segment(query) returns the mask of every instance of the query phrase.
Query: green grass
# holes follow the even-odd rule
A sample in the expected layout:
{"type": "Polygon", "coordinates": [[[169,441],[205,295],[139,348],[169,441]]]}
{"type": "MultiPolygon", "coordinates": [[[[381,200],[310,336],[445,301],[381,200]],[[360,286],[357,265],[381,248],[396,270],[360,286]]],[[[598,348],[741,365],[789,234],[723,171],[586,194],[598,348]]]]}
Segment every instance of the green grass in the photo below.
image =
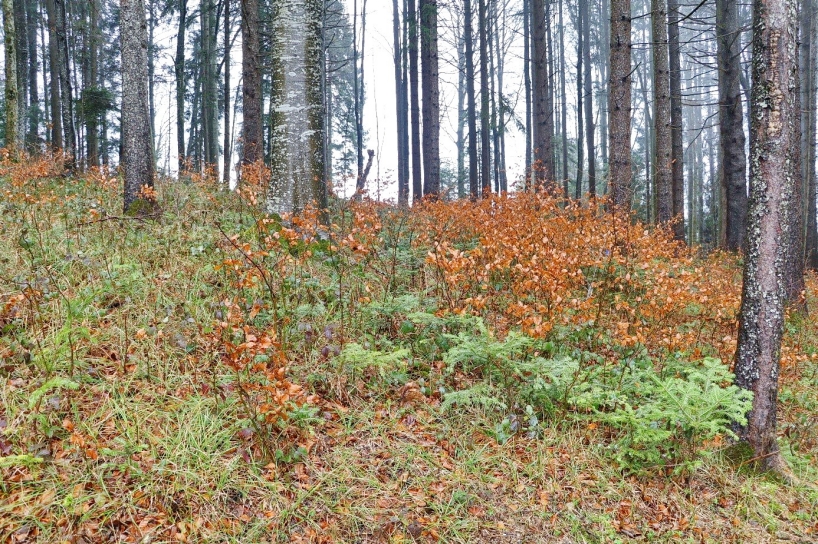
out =
{"type": "MultiPolygon", "coordinates": [[[[196,185],[164,184],[160,197],[164,215],[157,221],[114,219],[88,223],[90,204],[113,215],[119,210],[119,192],[74,180],[38,184],[39,203],[10,201],[0,204],[0,308],[29,286],[29,300],[0,315],[0,440],[1,457],[29,455],[43,459],[40,463],[0,465],[0,542],[31,542],[425,542],[813,542],[818,539],[817,436],[815,425],[818,366],[814,361],[784,372],[781,410],[782,448],[803,484],[789,486],[754,470],[745,453],[715,445],[700,468],[686,477],[669,477],[661,469],[641,478],[626,474],[612,461],[609,430],[578,420],[552,421],[533,439],[517,433],[501,445],[488,435],[502,417],[475,407],[441,410],[435,395],[407,399],[404,384],[422,378],[431,391],[452,383],[442,367],[418,363],[395,374],[356,367],[353,372],[320,351],[330,344],[371,339],[375,348],[389,350],[401,340],[401,322],[373,331],[373,319],[360,312],[342,315],[333,288],[340,268],[318,258],[307,262],[285,301],[293,317],[287,339],[291,379],[323,399],[301,427],[272,434],[281,452],[277,462],[263,456],[233,385],[234,375],[217,361],[208,338],[224,299],[233,295],[230,276],[218,267],[227,255],[217,223],[228,233],[248,233],[252,223],[248,210],[229,195],[210,197],[196,185]],[[54,377],[74,380],[79,388],[52,388],[32,407],[32,394],[54,377]],[[318,340],[308,341],[297,320],[309,320],[318,340]]],[[[795,319],[788,334],[801,335],[805,352],[818,350],[812,322],[795,319]]],[[[423,285],[404,269],[398,288],[424,301],[423,285]]],[[[366,270],[344,276],[347,292],[363,293],[366,270]]],[[[425,253],[404,249],[416,267],[425,253]]]]}

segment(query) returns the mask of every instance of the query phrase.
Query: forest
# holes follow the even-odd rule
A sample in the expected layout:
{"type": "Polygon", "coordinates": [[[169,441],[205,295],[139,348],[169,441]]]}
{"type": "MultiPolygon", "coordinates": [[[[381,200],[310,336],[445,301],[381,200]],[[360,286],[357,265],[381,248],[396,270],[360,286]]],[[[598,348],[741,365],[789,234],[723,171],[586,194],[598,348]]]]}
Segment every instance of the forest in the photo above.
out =
{"type": "Polygon", "coordinates": [[[818,2],[811,0],[1,0],[3,41],[0,146],[0,543],[525,542],[809,543],[818,541],[818,235],[818,2]]]}

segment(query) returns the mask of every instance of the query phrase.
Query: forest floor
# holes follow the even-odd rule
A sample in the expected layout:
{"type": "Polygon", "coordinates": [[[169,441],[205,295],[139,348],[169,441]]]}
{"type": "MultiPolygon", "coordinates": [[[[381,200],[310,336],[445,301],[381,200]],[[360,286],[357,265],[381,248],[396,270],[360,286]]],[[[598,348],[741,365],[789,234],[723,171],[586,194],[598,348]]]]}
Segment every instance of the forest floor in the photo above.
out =
{"type": "MultiPolygon", "coordinates": [[[[81,180],[53,178],[53,166],[32,162],[0,169],[0,532],[0,542],[494,542],[818,542],[818,321],[799,315],[789,316],[783,353],[779,418],[781,449],[800,481],[790,485],[758,471],[752,459],[728,438],[736,395],[716,357],[728,361],[735,344],[735,318],[740,290],[740,263],[733,255],[696,255],[669,241],[668,234],[618,222],[598,209],[562,207],[543,199],[498,199],[484,204],[437,204],[411,214],[374,204],[337,208],[330,231],[309,218],[285,223],[255,214],[251,187],[240,197],[215,191],[199,180],[159,186],[160,218],[122,218],[118,180],[97,174],[81,180]]],[[[808,278],[807,304],[818,309],[818,281],[808,278]]]]}

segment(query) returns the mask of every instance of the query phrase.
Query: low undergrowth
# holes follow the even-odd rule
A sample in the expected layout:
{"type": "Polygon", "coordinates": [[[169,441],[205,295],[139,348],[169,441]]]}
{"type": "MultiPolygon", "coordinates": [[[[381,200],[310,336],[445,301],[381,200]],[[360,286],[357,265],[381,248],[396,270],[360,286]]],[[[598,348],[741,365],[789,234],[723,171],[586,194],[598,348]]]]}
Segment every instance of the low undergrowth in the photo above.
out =
{"type": "MultiPolygon", "coordinates": [[[[742,419],[750,398],[732,386],[729,364],[734,344],[741,271],[734,255],[698,255],[672,242],[668,233],[615,219],[602,209],[526,195],[467,203],[436,203],[409,212],[373,203],[335,203],[328,228],[313,210],[295,218],[266,216],[257,210],[264,169],[249,171],[239,194],[215,191],[201,175],[161,184],[157,196],[162,215],[154,220],[119,216],[119,181],[104,170],[79,179],[57,179],[53,160],[0,165],[0,476],[0,540],[14,542],[407,542],[618,542],[638,538],[671,542],[811,541],[818,533],[815,523],[818,437],[812,422],[818,388],[818,330],[813,320],[792,315],[784,342],[780,415],[782,447],[805,486],[790,488],[756,473],[748,456],[730,443],[732,425],[742,419]]],[[[816,278],[810,277],[807,298],[814,305],[816,278]]]]}

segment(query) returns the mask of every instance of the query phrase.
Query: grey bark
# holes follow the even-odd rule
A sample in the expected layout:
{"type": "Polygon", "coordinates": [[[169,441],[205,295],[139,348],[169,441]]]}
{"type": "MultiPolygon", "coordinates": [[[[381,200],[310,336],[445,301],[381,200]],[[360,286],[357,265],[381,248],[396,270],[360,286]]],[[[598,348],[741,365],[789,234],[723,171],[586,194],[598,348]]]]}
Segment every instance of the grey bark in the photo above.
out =
{"type": "Polygon", "coordinates": [[[737,0],[716,0],[716,24],[719,100],[719,144],[721,165],[719,176],[725,200],[721,215],[721,226],[719,230],[725,234],[719,245],[736,252],[742,248],[746,231],[747,199],[745,140],[741,85],[741,44],[737,0]]]}
{"type": "Polygon", "coordinates": [[[489,127],[490,121],[490,112],[488,70],[488,43],[487,34],[488,30],[486,10],[486,0],[478,0],[478,24],[480,55],[480,95],[481,99],[480,122],[481,157],[480,161],[481,167],[481,197],[491,192],[491,182],[490,131],[489,127]]]}
{"type": "Polygon", "coordinates": [[[242,129],[243,141],[243,153],[242,160],[243,164],[253,164],[262,158],[262,120],[262,81],[260,64],[259,11],[259,5],[258,0],[242,0],[241,6],[242,56],[242,99],[243,121],[242,129]]]}
{"type": "Polygon", "coordinates": [[[176,44],[176,51],[174,61],[174,68],[176,88],[176,123],[177,143],[178,169],[180,173],[186,168],[185,125],[185,103],[186,85],[187,79],[185,73],[185,37],[187,22],[187,0],[178,0],[179,4],[179,21],[176,44]]]}
{"type": "Polygon", "coordinates": [[[147,25],[143,0],[120,0],[122,87],[121,123],[122,127],[122,150],[121,165],[124,172],[124,213],[140,215],[153,211],[154,203],[143,196],[142,188],[154,186],[154,164],[152,152],[149,105],[147,25]]]}
{"type": "MultiPolygon", "coordinates": [[[[525,104],[525,136],[526,140],[525,159],[525,188],[527,191],[531,189],[532,174],[531,170],[532,164],[532,92],[531,69],[531,46],[530,25],[531,21],[530,12],[530,4],[531,0],[523,0],[524,49],[524,68],[525,104]]],[[[466,3],[471,0],[465,0],[466,3]]]]}
{"type": "Polygon", "coordinates": [[[438,38],[437,20],[438,0],[421,0],[420,4],[421,26],[421,48],[423,83],[423,164],[424,173],[423,194],[436,198],[440,191],[440,162],[439,139],[440,115],[439,95],[438,38]]]}
{"type": "Polygon", "coordinates": [[[681,79],[681,54],[679,36],[679,0],[667,0],[668,10],[668,50],[671,114],[670,119],[671,127],[671,149],[672,195],[673,217],[678,220],[674,224],[674,235],[677,240],[685,240],[684,209],[685,202],[684,193],[684,174],[683,121],[681,79]]]}
{"type": "Polygon", "coordinates": [[[549,97],[550,89],[549,84],[547,44],[546,37],[546,18],[544,0],[531,0],[532,42],[532,84],[533,118],[534,182],[535,189],[540,190],[547,188],[554,182],[553,157],[553,111],[549,106],[549,97]]]}
{"type": "Polygon", "coordinates": [[[408,157],[404,154],[405,144],[404,140],[406,136],[405,127],[408,116],[408,108],[404,107],[405,103],[403,93],[403,81],[401,37],[400,32],[400,14],[398,0],[392,0],[393,6],[393,50],[394,73],[396,93],[396,111],[398,139],[397,139],[398,175],[398,201],[400,206],[408,206],[409,196],[409,183],[407,173],[406,164],[408,157]]]}
{"type": "Polygon", "coordinates": [[[656,219],[660,224],[673,220],[673,193],[671,115],[667,22],[667,17],[664,0],[652,0],[652,31],[654,47],[653,51],[654,119],[655,149],[654,162],[654,175],[656,191],[656,219]]]}
{"type": "Polygon", "coordinates": [[[470,199],[477,199],[479,192],[478,163],[476,117],[476,107],[474,63],[473,33],[472,22],[473,17],[471,0],[464,0],[464,30],[465,50],[467,107],[469,171],[469,177],[470,199]]]}
{"type": "Polygon", "coordinates": [[[26,4],[26,17],[28,37],[27,41],[31,52],[28,57],[29,97],[28,119],[29,125],[27,136],[27,145],[29,152],[35,153],[39,151],[41,141],[39,133],[41,114],[39,103],[39,94],[37,40],[37,34],[39,14],[39,0],[28,0],[26,4]]]}
{"type": "MultiPolygon", "coordinates": [[[[590,41],[587,35],[583,42],[583,63],[585,67],[584,76],[584,91],[585,134],[587,147],[588,167],[588,191],[591,199],[594,199],[596,195],[596,166],[595,133],[594,127],[593,106],[592,69],[591,63],[590,46],[590,41]]],[[[588,2],[580,2],[584,29],[590,29],[590,15],[588,2]]]]}
{"type": "Polygon", "coordinates": [[[14,154],[19,147],[18,132],[19,115],[18,102],[16,32],[12,0],[2,0],[3,23],[4,27],[5,67],[5,146],[14,154]]]}
{"type": "Polygon", "coordinates": [[[58,47],[56,13],[55,0],[45,0],[49,33],[48,48],[49,67],[50,77],[51,120],[51,137],[50,137],[52,148],[58,150],[63,148],[63,139],[60,88],[59,65],[59,52],[58,47]]]}
{"type": "Polygon", "coordinates": [[[754,84],[752,89],[751,116],[750,196],[747,223],[747,244],[735,366],[736,384],[754,392],[753,406],[748,416],[748,424],[740,433],[751,445],[760,464],[773,470],[786,471],[786,465],[781,456],[776,435],[776,421],[780,352],[784,321],[784,303],[786,295],[786,260],[790,254],[792,214],[797,212],[793,207],[800,143],[796,137],[800,121],[797,109],[797,12],[793,0],[755,0],[752,73],[754,84]]]}
{"type": "Polygon", "coordinates": [[[412,178],[413,200],[419,202],[423,195],[420,126],[419,68],[418,63],[419,54],[418,49],[418,32],[417,5],[415,0],[408,0],[408,11],[409,43],[408,47],[409,55],[410,105],[412,152],[412,178]]]}
{"type": "Polygon", "coordinates": [[[612,0],[611,5],[610,81],[608,94],[610,186],[614,207],[630,210],[632,198],[631,180],[632,176],[630,135],[631,131],[631,5],[630,0],[612,0]]]}

